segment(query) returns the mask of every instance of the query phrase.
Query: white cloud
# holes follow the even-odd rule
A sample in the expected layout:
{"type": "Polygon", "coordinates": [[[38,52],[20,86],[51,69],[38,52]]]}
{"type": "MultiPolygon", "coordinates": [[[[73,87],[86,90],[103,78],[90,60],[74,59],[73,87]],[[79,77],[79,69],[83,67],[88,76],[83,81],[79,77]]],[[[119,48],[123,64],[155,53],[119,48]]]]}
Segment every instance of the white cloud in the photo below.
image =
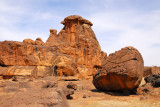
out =
{"type": "Polygon", "coordinates": [[[159,31],[160,25],[160,8],[155,7],[159,4],[158,0],[157,3],[152,1],[152,5],[146,4],[150,2],[143,3],[142,1],[134,4],[132,0],[123,0],[119,1],[113,0],[88,0],[76,1],[72,0],[70,1],[64,0],[58,1],[60,0],[1,0],[0,5],[0,41],[5,40],[12,40],[21,41],[26,38],[30,38],[35,40],[37,37],[41,37],[44,41],[48,38],[49,34],[49,29],[52,28],[58,29],[58,31],[64,26],[59,23],[62,21],[66,14],[82,13],[82,17],[90,20],[93,24],[93,28],[101,46],[103,50],[109,54],[122,48],[126,46],[131,45],[138,49],[141,52],[144,59],[145,65],[160,65],[160,29],[159,31]],[[65,12],[70,11],[65,14],[63,8],[67,10],[65,12]],[[53,6],[49,3],[58,4],[53,6]],[[66,3],[72,4],[67,7],[66,3]],[[74,9],[71,9],[73,4],[74,9]],[[76,5],[77,10],[75,10],[76,5]],[[153,6],[153,4],[157,4],[153,6]]]}
{"type": "Polygon", "coordinates": [[[16,1],[9,0],[2,0],[0,3],[0,41],[4,40],[8,40],[23,41],[23,39],[28,38],[34,39],[34,40],[38,37],[40,37],[44,40],[42,41],[46,41],[49,35],[49,29],[52,28],[52,24],[53,26],[53,28],[58,28],[56,29],[60,30],[62,25],[59,24],[63,17],[59,16],[55,10],[52,10],[52,14],[49,10],[48,12],[40,10],[38,9],[37,11],[38,5],[35,3],[46,2],[45,0],[40,0],[42,1],[36,0],[38,1],[26,0],[14,0],[16,1]],[[43,27],[48,26],[45,28],[43,27]]]}
{"type": "Polygon", "coordinates": [[[160,46],[154,47],[153,48],[154,44],[160,44],[160,29],[159,31],[160,25],[160,10],[155,10],[157,11],[153,11],[146,13],[140,13],[137,11],[114,11],[110,12],[102,11],[99,13],[93,13],[91,19],[94,24],[93,28],[101,45],[102,49],[108,53],[112,53],[126,46],[133,46],[138,49],[141,53],[144,59],[145,65],[160,65],[160,55],[159,57],[160,51],[160,46]],[[114,35],[112,35],[111,31],[112,32],[118,32],[114,35]],[[103,31],[106,34],[101,35],[103,31]],[[105,38],[111,38],[111,42],[110,40],[105,38]]]}

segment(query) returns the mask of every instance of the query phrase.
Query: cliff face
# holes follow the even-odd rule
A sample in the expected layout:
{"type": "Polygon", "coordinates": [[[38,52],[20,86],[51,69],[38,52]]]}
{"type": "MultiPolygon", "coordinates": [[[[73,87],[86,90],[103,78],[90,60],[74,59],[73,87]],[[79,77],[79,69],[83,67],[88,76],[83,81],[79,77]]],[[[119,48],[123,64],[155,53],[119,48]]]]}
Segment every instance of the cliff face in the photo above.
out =
{"type": "MultiPolygon", "coordinates": [[[[0,65],[2,69],[7,69],[7,70],[0,71],[0,75],[18,75],[17,70],[17,66],[20,66],[20,68],[24,68],[28,67],[26,71],[26,72],[30,72],[27,75],[35,74],[35,71],[42,76],[48,72],[53,72],[50,74],[60,75],[71,76],[79,74],[84,76],[93,75],[101,66],[101,62],[107,54],[102,51],[94,33],[91,27],[92,23],[89,21],[81,17],[82,16],[72,15],[74,16],[69,16],[64,19],[65,20],[61,22],[64,26],[64,27],[57,35],[57,31],[54,29],[50,29],[50,34],[48,39],[45,44],[40,38],[38,38],[34,41],[30,39],[25,39],[22,44],[22,42],[7,41],[1,42],[0,43],[0,65]],[[32,66],[34,66],[36,68],[29,71],[28,69],[32,66]],[[14,69],[10,70],[9,71],[8,65],[9,67],[13,66],[14,69]],[[44,72],[41,74],[42,70],[44,72]],[[11,74],[8,72],[12,72],[11,74]]],[[[23,72],[19,74],[23,75],[23,72]]]]}
{"type": "Polygon", "coordinates": [[[56,56],[57,49],[55,48],[57,47],[48,47],[40,45],[34,45],[20,42],[10,41],[3,41],[5,42],[0,42],[0,65],[12,66],[16,65],[27,66],[51,66],[53,61],[56,56]]]}

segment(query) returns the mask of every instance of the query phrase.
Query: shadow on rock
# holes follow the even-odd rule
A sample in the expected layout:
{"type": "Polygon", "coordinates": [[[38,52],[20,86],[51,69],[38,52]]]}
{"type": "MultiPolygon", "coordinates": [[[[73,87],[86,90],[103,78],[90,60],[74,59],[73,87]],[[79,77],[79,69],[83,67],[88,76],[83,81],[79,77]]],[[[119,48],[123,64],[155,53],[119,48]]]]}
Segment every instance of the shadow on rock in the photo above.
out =
{"type": "Polygon", "coordinates": [[[107,90],[103,91],[100,91],[96,89],[93,89],[89,91],[93,92],[98,93],[104,93],[108,94],[112,96],[123,96],[136,95],[136,92],[134,91],[125,90],[123,91],[105,91],[107,90]]]}

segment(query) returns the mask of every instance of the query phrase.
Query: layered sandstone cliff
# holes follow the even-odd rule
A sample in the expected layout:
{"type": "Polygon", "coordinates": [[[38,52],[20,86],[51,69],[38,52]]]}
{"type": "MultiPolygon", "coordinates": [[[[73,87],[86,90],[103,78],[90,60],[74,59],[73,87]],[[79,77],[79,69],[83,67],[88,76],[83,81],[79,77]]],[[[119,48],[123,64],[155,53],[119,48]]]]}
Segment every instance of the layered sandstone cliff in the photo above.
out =
{"type": "Polygon", "coordinates": [[[35,41],[30,39],[25,39],[22,44],[22,42],[8,41],[0,42],[0,67],[1,65],[0,75],[16,75],[20,74],[40,76],[49,75],[58,75],[73,76],[78,74],[82,76],[84,76],[93,75],[101,66],[101,62],[107,54],[102,51],[94,33],[91,27],[93,24],[89,21],[81,17],[82,16],[72,15],[74,16],[69,16],[64,19],[65,20],[61,22],[64,26],[64,27],[57,35],[57,30],[53,29],[50,30],[50,34],[48,39],[45,44],[41,39],[42,38],[37,38],[35,41]],[[24,70],[20,71],[19,68],[24,69],[24,70]],[[24,73],[27,72],[29,73],[24,73]]]}

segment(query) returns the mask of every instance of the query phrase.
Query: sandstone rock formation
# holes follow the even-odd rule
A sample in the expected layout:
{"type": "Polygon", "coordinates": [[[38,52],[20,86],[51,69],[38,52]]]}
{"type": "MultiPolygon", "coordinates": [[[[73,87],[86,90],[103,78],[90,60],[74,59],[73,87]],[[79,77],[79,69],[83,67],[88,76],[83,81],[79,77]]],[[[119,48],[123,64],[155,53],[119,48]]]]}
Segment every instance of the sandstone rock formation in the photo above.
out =
{"type": "Polygon", "coordinates": [[[78,77],[89,76],[87,75],[92,75],[99,69],[101,65],[101,61],[106,57],[106,53],[104,53],[101,49],[94,33],[91,28],[92,24],[91,22],[81,17],[82,16],[72,15],[74,16],[69,16],[64,19],[65,20],[61,22],[64,26],[64,28],[57,34],[57,30],[53,29],[50,29],[50,35],[46,43],[43,42],[41,38],[38,38],[34,41],[30,39],[25,39],[22,44],[22,42],[8,41],[0,42],[0,65],[2,69],[1,71],[0,69],[0,75],[6,75],[5,79],[12,75],[31,75],[38,76],[53,75],[68,76],[81,75],[78,77]],[[21,67],[22,71],[19,70],[21,67]]]}
{"type": "Polygon", "coordinates": [[[102,69],[101,69],[94,75],[93,79],[93,83],[98,90],[115,90],[113,91],[122,90],[132,90],[138,87],[142,78],[143,74],[144,65],[142,56],[141,55],[138,51],[138,50],[132,47],[124,47],[126,48],[123,48],[119,51],[114,52],[116,53],[111,54],[103,61],[102,65],[102,69]]]}
{"type": "Polygon", "coordinates": [[[30,44],[35,45],[35,41],[31,39],[25,39],[24,38],[23,43],[27,43],[30,44]]]}
{"type": "Polygon", "coordinates": [[[57,47],[48,47],[40,45],[34,45],[26,43],[17,42],[13,41],[3,41],[5,42],[0,42],[0,75],[2,76],[6,76],[3,78],[9,78],[10,76],[17,75],[23,75],[38,76],[42,76],[55,75],[53,67],[53,63],[54,63],[57,56],[61,56],[56,52],[58,51],[57,47]]]}
{"type": "Polygon", "coordinates": [[[55,38],[57,37],[57,30],[55,29],[50,29],[50,33],[49,37],[46,42],[45,45],[48,46],[52,46],[53,42],[55,43],[56,42],[55,38]]]}
{"type": "Polygon", "coordinates": [[[78,74],[77,66],[75,61],[73,60],[74,59],[67,56],[60,56],[56,57],[56,59],[54,60],[54,64],[53,64],[55,72],[57,75],[61,76],[65,75],[63,76],[73,76],[77,74],[78,74]]]}
{"type": "Polygon", "coordinates": [[[44,43],[40,37],[36,39],[35,42],[36,45],[44,45],[44,43]]]}
{"type": "Polygon", "coordinates": [[[64,26],[64,28],[60,31],[58,35],[57,34],[56,35],[57,31],[53,29],[50,30],[50,35],[48,39],[45,44],[50,47],[55,46],[59,47],[60,49],[60,53],[66,54],[72,57],[77,64],[77,66],[76,66],[80,74],[86,75],[90,75],[94,74],[97,69],[100,68],[102,59],[105,57],[106,57],[106,53],[102,52],[100,46],[92,29],[91,30],[91,26],[94,25],[89,21],[77,15],[72,15],[74,16],[69,16],[64,19],[65,20],[61,22],[64,26]]]}
{"type": "Polygon", "coordinates": [[[35,41],[31,39],[24,39],[23,42],[24,43],[35,45],[44,45],[44,43],[40,37],[35,40],[35,41]]]}
{"type": "Polygon", "coordinates": [[[11,41],[3,41],[5,42],[0,42],[0,65],[9,66],[17,65],[26,66],[43,66],[43,65],[47,66],[51,66],[56,56],[57,52],[57,47],[50,47],[35,45],[28,44],[19,42],[11,41]]]}
{"type": "Polygon", "coordinates": [[[69,107],[69,105],[66,99],[66,97],[64,93],[62,88],[58,87],[57,82],[57,80],[53,77],[45,77],[47,78],[35,79],[37,80],[33,79],[21,78],[23,79],[18,78],[17,81],[6,80],[4,81],[0,81],[0,96],[1,102],[0,100],[1,107],[69,107]]]}

